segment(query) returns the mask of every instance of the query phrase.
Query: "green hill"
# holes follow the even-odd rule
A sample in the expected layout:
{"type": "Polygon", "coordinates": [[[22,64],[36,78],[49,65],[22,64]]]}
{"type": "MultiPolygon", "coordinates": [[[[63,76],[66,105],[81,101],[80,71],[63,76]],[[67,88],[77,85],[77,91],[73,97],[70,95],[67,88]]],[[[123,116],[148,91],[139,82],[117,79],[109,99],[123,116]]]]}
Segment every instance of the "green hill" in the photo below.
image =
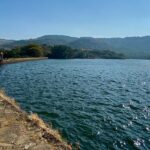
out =
{"type": "Polygon", "coordinates": [[[12,48],[18,46],[22,46],[30,44],[44,44],[53,46],[54,45],[65,45],[70,46],[73,48],[83,49],[94,50],[109,50],[125,54],[128,58],[137,58],[146,59],[150,58],[150,36],[139,37],[135,37],[117,38],[102,38],[82,37],[80,38],[67,36],[61,35],[47,35],[33,39],[23,40],[14,41],[12,40],[0,40],[0,48],[7,48],[5,49],[12,48]]]}

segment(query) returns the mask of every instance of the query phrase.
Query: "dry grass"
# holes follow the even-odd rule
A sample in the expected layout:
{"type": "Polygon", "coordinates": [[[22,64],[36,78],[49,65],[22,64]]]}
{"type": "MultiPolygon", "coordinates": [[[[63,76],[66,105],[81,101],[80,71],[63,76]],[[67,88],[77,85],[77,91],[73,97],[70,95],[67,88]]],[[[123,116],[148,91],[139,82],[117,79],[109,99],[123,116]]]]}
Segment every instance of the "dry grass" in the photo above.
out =
{"type": "MultiPolygon", "coordinates": [[[[1,89],[0,92],[0,97],[2,102],[3,100],[3,103],[12,107],[12,109],[13,109],[18,112],[21,112],[21,110],[19,106],[14,99],[7,96],[6,97],[6,92],[5,94],[4,90],[1,89]]],[[[22,112],[23,114],[23,111],[22,112]]]]}
{"type": "Polygon", "coordinates": [[[58,143],[63,142],[61,137],[58,131],[50,128],[48,124],[47,124],[40,118],[39,117],[37,114],[32,114],[28,116],[29,120],[39,127],[43,130],[43,136],[47,136],[47,139],[51,138],[51,142],[52,140],[56,143],[58,143]]]}

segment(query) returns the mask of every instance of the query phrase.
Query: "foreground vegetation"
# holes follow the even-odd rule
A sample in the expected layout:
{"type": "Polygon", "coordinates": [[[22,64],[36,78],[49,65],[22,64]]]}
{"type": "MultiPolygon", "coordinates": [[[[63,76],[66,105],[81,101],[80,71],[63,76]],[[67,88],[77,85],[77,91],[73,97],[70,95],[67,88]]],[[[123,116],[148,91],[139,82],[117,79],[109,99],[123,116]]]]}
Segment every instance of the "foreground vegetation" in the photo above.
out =
{"type": "Polygon", "coordinates": [[[65,59],[82,58],[89,58],[93,59],[96,58],[113,59],[122,59],[126,57],[122,54],[118,53],[108,50],[94,50],[78,49],[74,49],[70,47],[63,45],[59,45],[53,46],[41,45],[31,44],[29,45],[24,46],[20,47],[17,47],[10,50],[0,50],[0,52],[2,52],[4,53],[4,57],[5,59],[10,58],[18,58],[35,57],[47,57],[53,59],[65,59]]]}

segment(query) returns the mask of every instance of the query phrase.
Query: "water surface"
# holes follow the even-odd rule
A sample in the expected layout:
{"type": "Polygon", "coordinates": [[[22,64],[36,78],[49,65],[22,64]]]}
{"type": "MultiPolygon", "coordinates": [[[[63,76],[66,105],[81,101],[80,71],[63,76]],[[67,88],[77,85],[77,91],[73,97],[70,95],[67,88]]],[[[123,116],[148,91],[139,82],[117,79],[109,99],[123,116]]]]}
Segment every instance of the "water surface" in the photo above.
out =
{"type": "Polygon", "coordinates": [[[37,113],[45,120],[50,123],[62,133],[64,138],[73,143],[80,143],[81,149],[84,150],[103,150],[114,149],[118,150],[125,149],[137,149],[146,150],[150,149],[150,61],[146,60],[44,60],[42,61],[26,62],[1,66],[0,69],[0,87],[3,87],[9,95],[15,97],[20,104],[22,108],[29,112],[31,111],[37,113]]]}

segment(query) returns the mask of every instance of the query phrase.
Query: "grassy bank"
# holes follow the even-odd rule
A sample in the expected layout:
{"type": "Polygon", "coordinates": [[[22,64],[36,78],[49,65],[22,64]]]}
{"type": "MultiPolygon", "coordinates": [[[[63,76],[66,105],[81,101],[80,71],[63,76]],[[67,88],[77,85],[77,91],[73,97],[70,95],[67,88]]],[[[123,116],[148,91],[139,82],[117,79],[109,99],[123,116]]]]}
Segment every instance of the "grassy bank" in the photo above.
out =
{"type": "Polygon", "coordinates": [[[21,62],[32,61],[40,60],[49,59],[46,57],[29,57],[27,58],[12,58],[6,59],[1,62],[0,63],[1,64],[6,64],[17,63],[21,62]]]}
{"type": "Polygon", "coordinates": [[[4,92],[0,91],[0,149],[5,149],[10,150],[14,149],[15,150],[19,149],[40,150],[70,150],[72,149],[70,145],[69,145],[63,140],[58,132],[50,127],[40,119],[37,115],[33,114],[29,115],[21,110],[14,100],[5,95],[4,92]]]}

